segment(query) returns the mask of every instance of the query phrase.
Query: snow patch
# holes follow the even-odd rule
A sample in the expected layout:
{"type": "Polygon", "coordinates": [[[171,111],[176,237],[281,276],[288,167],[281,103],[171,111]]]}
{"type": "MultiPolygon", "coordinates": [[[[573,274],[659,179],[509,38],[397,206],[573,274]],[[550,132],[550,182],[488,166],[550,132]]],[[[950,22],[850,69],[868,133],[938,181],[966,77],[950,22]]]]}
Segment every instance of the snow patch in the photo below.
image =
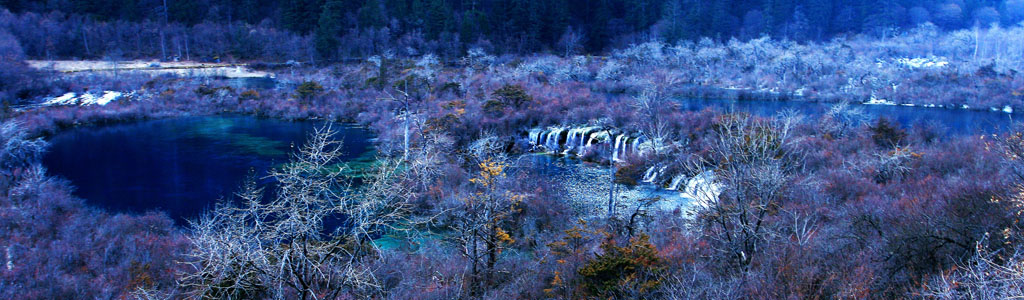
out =
{"type": "Polygon", "coordinates": [[[863,103],[863,104],[870,105],[897,105],[895,102],[884,99],[879,99],[872,96],[868,101],[863,103]]]}
{"type": "Polygon", "coordinates": [[[896,63],[902,66],[916,69],[925,68],[943,68],[949,65],[949,62],[945,58],[939,57],[932,57],[928,58],[900,58],[896,60],[896,63]]]}
{"type": "Polygon", "coordinates": [[[81,95],[71,92],[64,94],[60,96],[47,99],[41,104],[44,106],[77,105],[87,106],[92,105],[97,105],[104,106],[123,97],[123,93],[115,91],[104,91],[102,95],[98,96],[92,93],[86,93],[81,95]]]}
{"type": "Polygon", "coordinates": [[[76,97],[76,93],[70,92],[63,95],[57,97],[51,98],[43,102],[43,105],[49,106],[54,105],[72,105],[77,102],[76,97]]]}

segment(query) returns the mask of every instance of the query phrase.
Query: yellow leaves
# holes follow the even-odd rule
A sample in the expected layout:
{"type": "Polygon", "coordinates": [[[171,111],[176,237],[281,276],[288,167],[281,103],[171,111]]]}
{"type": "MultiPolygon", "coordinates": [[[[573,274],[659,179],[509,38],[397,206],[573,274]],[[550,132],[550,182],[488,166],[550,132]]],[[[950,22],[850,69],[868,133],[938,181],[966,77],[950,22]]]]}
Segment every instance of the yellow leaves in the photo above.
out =
{"type": "Polygon", "coordinates": [[[499,227],[495,229],[495,236],[498,241],[502,243],[511,244],[515,242],[513,238],[505,231],[499,227]]]}
{"type": "Polygon", "coordinates": [[[561,277],[561,272],[557,271],[554,272],[554,277],[552,280],[551,285],[554,286],[560,286],[564,285],[564,282],[562,278],[561,277]]]}
{"type": "Polygon", "coordinates": [[[477,177],[470,179],[470,182],[480,185],[486,188],[492,186],[497,179],[504,176],[505,163],[492,161],[491,159],[487,159],[487,160],[479,164],[480,169],[481,169],[477,177]]]}

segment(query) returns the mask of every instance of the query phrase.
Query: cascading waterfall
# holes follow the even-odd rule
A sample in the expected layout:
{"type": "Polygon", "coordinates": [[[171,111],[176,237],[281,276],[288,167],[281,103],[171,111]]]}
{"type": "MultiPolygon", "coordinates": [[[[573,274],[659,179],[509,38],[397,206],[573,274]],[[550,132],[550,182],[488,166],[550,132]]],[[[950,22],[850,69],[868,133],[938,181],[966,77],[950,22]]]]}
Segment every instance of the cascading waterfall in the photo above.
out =
{"type": "Polygon", "coordinates": [[[561,134],[566,130],[563,128],[555,128],[548,132],[544,145],[547,149],[552,152],[557,152],[560,146],[559,142],[561,134]]]}
{"type": "Polygon", "coordinates": [[[634,139],[631,145],[632,149],[632,151],[636,152],[639,148],[640,143],[640,139],[639,137],[634,139]]]}
{"type": "MultiPolygon", "coordinates": [[[[586,127],[550,127],[546,129],[532,129],[528,131],[528,139],[532,146],[542,147],[549,153],[568,155],[572,154],[583,155],[591,147],[607,145],[612,152],[612,160],[619,163],[628,155],[640,155],[651,149],[650,142],[643,137],[634,137],[620,131],[615,131],[594,126],[586,127]]],[[[679,192],[684,196],[695,197],[706,189],[702,184],[712,178],[710,174],[702,174],[689,179],[684,175],[680,174],[672,177],[666,189],[679,192]]],[[[668,176],[665,172],[669,166],[649,166],[643,174],[642,182],[646,183],[659,184],[658,178],[668,176]]],[[[717,193],[720,188],[714,185],[712,193],[717,193]]]]}
{"type": "Polygon", "coordinates": [[[668,189],[673,191],[678,190],[678,188],[681,183],[685,178],[685,175],[681,174],[674,176],[668,188],[668,189]]]}
{"type": "Polygon", "coordinates": [[[642,182],[647,183],[652,183],[654,179],[655,166],[650,166],[645,172],[642,182]]]}
{"type": "Polygon", "coordinates": [[[613,156],[612,160],[615,161],[619,161],[620,145],[624,144],[623,143],[626,138],[626,134],[620,134],[616,136],[614,145],[613,156]]]}
{"type": "Polygon", "coordinates": [[[597,145],[608,144],[612,153],[612,161],[621,161],[628,153],[639,153],[638,150],[644,142],[642,138],[632,137],[625,133],[606,130],[596,126],[586,127],[550,127],[546,129],[531,129],[528,133],[528,138],[532,146],[543,146],[547,152],[565,155],[573,154],[582,155],[588,149],[597,145]]]}
{"type": "Polygon", "coordinates": [[[529,138],[531,145],[535,145],[535,146],[540,144],[540,139],[544,131],[540,129],[531,129],[529,132],[529,138]]]}
{"type": "MultiPolygon", "coordinates": [[[[563,149],[562,154],[568,154],[573,151],[578,154],[583,153],[583,149],[587,146],[588,136],[591,136],[592,132],[598,128],[592,127],[584,127],[582,128],[574,128],[569,130],[567,138],[563,149]]],[[[592,136],[589,140],[593,140],[592,136]]]]}

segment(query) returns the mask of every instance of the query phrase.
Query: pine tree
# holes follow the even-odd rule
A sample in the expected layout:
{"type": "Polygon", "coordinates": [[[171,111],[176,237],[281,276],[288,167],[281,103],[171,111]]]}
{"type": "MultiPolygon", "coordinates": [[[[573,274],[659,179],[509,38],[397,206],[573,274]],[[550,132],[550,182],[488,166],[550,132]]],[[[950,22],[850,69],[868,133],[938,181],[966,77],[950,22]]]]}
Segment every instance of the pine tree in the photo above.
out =
{"type": "Polygon", "coordinates": [[[663,10],[663,21],[665,22],[665,26],[661,34],[664,41],[673,44],[684,37],[685,29],[684,21],[685,13],[681,0],[671,0],[665,3],[665,7],[663,10]]]}
{"type": "Polygon", "coordinates": [[[611,19],[611,5],[609,0],[599,0],[593,5],[596,5],[589,28],[587,44],[589,52],[598,52],[603,50],[609,38],[608,28],[608,24],[611,19]]]}
{"type": "Polygon", "coordinates": [[[809,20],[813,20],[810,25],[810,37],[817,39],[822,39],[824,34],[830,31],[831,25],[831,20],[833,20],[833,15],[832,8],[833,4],[831,0],[818,0],[816,1],[807,1],[805,12],[806,15],[809,20]]]}
{"type": "Polygon", "coordinates": [[[424,26],[428,39],[433,40],[437,39],[442,32],[448,31],[448,26],[449,24],[448,19],[450,16],[447,5],[444,0],[430,0],[424,26]]]}
{"type": "Polygon", "coordinates": [[[480,11],[470,8],[470,10],[463,13],[460,29],[460,37],[463,42],[470,43],[477,41],[481,35],[487,35],[486,24],[487,16],[480,11]]]}
{"type": "Polygon", "coordinates": [[[561,36],[566,30],[569,25],[569,18],[568,5],[566,0],[552,0],[541,2],[546,4],[543,13],[541,23],[543,26],[540,36],[542,42],[551,45],[557,43],[561,36]]]}
{"type": "Polygon", "coordinates": [[[365,28],[378,28],[386,26],[386,18],[382,10],[382,3],[378,0],[368,0],[359,11],[359,26],[365,28]]]}
{"type": "Polygon", "coordinates": [[[318,21],[318,26],[315,35],[315,47],[318,53],[321,57],[329,60],[335,58],[339,44],[338,37],[342,28],[342,23],[344,4],[342,0],[328,0],[324,5],[318,21]]]}
{"type": "Polygon", "coordinates": [[[283,4],[282,17],[282,25],[287,29],[298,33],[305,34],[310,32],[317,28],[321,9],[324,4],[323,0],[288,0],[283,4]]]}

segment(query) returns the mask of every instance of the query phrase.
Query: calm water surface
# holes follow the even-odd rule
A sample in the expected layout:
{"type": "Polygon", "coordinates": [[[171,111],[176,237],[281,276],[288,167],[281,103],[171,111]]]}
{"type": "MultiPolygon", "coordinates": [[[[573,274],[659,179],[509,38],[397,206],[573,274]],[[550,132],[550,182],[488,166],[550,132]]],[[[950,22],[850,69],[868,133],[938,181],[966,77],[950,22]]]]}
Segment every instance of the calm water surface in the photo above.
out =
{"type": "MultiPolygon", "coordinates": [[[[143,212],[153,210],[165,211],[178,222],[195,217],[211,206],[214,200],[232,195],[252,171],[259,178],[263,178],[269,169],[286,161],[320,122],[293,122],[242,117],[188,117],[172,119],[143,121],[118,125],[76,128],[59,134],[49,140],[52,144],[43,161],[50,173],[70,180],[76,188],[75,194],[93,204],[115,212],[143,212]]],[[[371,152],[370,133],[364,129],[334,125],[344,143],[345,161],[371,152]]]]}
{"type": "MultiPolygon", "coordinates": [[[[851,108],[862,109],[865,114],[873,120],[880,117],[885,117],[895,121],[906,127],[924,125],[947,130],[948,134],[978,134],[1003,132],[1009,129],[1016,120],[1016,115],[1002,112],[943,108],[916,107],[893,105],[873,105],[851,104],[851,108]]],[[[714,107],[729,112],[745,112],[761,116],[772,116],[787,110],[792,110],[809,117],[817,117],[825,114],[835,104],[795,101],[746,101],[724,100],[688,99],[679,99],[680,109],[684,110],[697,111],[710,107],[714,107]]]]}

